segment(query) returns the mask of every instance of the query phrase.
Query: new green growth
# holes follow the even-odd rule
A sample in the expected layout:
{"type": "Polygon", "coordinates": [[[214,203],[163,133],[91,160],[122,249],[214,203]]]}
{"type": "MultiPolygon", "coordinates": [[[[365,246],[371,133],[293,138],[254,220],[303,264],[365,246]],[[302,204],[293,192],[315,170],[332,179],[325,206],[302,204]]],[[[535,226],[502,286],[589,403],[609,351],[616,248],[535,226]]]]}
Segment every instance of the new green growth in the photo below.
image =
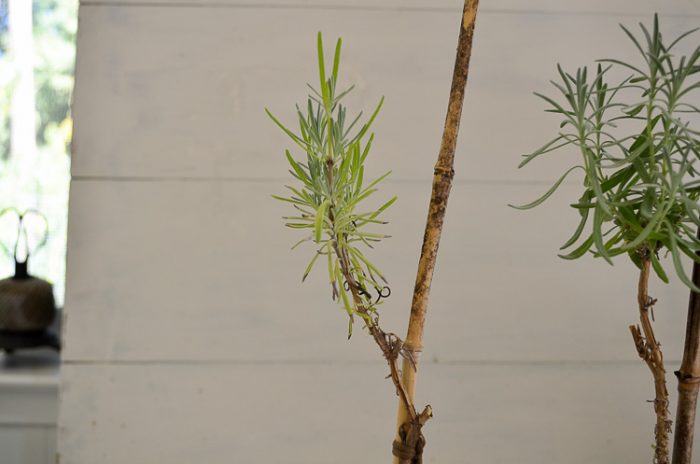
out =
{"type": "Polygon", "coordinates": [[[326,75],[322,37],[318,32],[318,64],[320,90],[308,85],[311,91],[304,108],[297,106],[298,132],[291,131],[266,109],[268,115],[296,145],[300,155],[285,151],[291,174],[298,182],[296,186],[286,185],[290,193],[286,196],[272,196],[276,199],[289,203],[295,210],[294,215],[285,217],[287,227],[304,231],[308,234],[291,248],[306,242],[312,242],[316,249],[303,275],[304,281],[319,259],[325,262],[334,300],[338,299],[349,316],[348,337],[352,334],[354,315],[361,316],[369,326],[378,319],[377,307],[390,291],[384,275],[366,256],[367,249],[388,236],[375,231],[373,226],[387,224],[379,216],[396,201],[395,196],[376,209],[363,210],[364,201],[377,191],[377,185],[388,176],[388,172],[371,182],[365,183],[365,162],[370,152],[374,135],[369,130],[383,103],[383,97],[368,120],[360,126],[361,112],[351,120],[347,117],[347,108],[340,102],[354,87],[338,92],[338,76],[342,40],[337,40],[331,74],[326,75]],[[361,305],[354,305],[348,282],[343,274],[343,264],[360,288],[361,305]],[[371,291],[376,291],[376,297],[372,296],[371,291]]]}

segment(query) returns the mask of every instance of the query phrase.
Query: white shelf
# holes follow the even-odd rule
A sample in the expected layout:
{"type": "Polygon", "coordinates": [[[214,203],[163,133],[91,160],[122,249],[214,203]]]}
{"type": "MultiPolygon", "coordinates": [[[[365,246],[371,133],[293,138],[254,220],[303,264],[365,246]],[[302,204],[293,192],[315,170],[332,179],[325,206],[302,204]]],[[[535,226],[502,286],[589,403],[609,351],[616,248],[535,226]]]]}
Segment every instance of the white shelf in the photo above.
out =
{"type": "Polygon", "coordinates": [[[59,358],[56,353],[48,350],[30,350],[9,356],[0,353],[0,446],[3,464],[55,464],[59,371],[59,358]]]}

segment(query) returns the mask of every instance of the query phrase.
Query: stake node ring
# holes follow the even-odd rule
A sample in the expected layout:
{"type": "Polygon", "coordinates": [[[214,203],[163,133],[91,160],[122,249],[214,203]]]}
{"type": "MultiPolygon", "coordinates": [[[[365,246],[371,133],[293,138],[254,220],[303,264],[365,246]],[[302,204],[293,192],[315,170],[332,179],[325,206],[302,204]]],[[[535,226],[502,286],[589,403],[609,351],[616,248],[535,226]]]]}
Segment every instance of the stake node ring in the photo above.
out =
{"type": "Polygon", "coordinates": [[[674,372],[675,375],[679,381],[685,384],[700,384],[700,376],[694,376],[691,374],[683,373],[683,372],[679,370],[674,372]]]}
{"type": "Polygon", "coordinates": [[[437,175],[451,179],[453,178],[455,173],[454,169],[450,167],[436,166],[434,169],[434,174],[437,175]]]}

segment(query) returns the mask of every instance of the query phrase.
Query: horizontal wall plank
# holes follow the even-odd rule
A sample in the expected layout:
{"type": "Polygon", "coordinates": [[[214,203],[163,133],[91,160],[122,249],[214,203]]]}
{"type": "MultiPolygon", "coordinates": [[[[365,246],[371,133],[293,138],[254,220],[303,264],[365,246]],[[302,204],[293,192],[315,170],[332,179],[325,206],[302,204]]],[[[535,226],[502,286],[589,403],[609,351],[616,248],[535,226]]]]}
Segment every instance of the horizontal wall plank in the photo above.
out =
{"type": "MultiPolygon", "coordinates": [[[[65,366],[59,436],[61,461],[73,464],[107,464],[168,462],[173,464],[251,462],[326,463],[383,462],[389,454],[396,400],[381,365],[325,366],[148,366],[65,366]]],[[[504,464],[630,462],[648,462],[652,459],[653,409],[647,401],[654,392],[645,366],[428,366],[421,368],[418,405],[430,400],[436,416],[426,427],[426,462],[452,463],[493,462],[504,464]]]]}
{"type": "MultiPolygon", "coordinates": [[[[212,7],[223,6],[255,8],[320,8],[365,9],[392,9],[401,10],[418,9],[431,11],[448,10],[461,11],[462,2],[458,0],[275,0],[254,2],[250,0],[80,0],[81,5],[100,4],[108,5],[113,4],[178,6],[208,6],[212,7]]],[[[655,12],[671,14],[700,14],[700,4],[695,0],[672,2],[661,0],[625,0],[613,2],[601,0],[594,0],[587,2],[580,2],[572,0],[532,0],[525,4],[518,0],[492,0],[481,3],[480,10],[485,11],[546,11],[552,13],[609,14],[627,15],[632,14],[649,14],[655,12]]]]}
{"type": "MultiPolygon", "coordinates": [[[[357,83],[355,95],[347,101],[352,107],[370,110],[383,94],[387,101],[376,124],[377,138],[371,161],[377,169],[393,169],[397,179],[429,179],[440,139],[452,69],[458,13],[451,11],[427,13],[422,11],[298,10],[267,8],[173,8],[89,5],[81,7],[74,113],[76,119],[73,167],[74,177],[239,178],[270,178],[285,175],[283,148],[291,146],[267,118],[262,109],[267,106],[284,121],[293,124],[293,104],[306,98],[305,82],[315,82],[315,31],[322,28],[329,45],[336,36],[343,36],[346,51],[341,71],[343,83],[357,83]],[[293,25],[280,33],[280,24],[293,25]]],[[[559,119],[543,113],[544,106],[531,92],[547,90],[557,61],[570,68],[607,56],[632,58],[635,51],[618,27],[619,16],[560,16],[548,14],[495,13],[486,11],[479,19],[456,168],[462,179],[534,180],[556,178],[578,155],[574,152],[552,157],[537,168],[516,170],[521,155],[539,146],[557,133],[559,119]]],[[[681,32],[696,26],[697,17],[677,16],[664,20],[667,31],[681,32]]],[[[624,21],[650,20],[647,12],[624,21]]]]}
{"type": "MultiPolygon", "coordinates": [[[[71,193],[64,360],[72,361],[176,360],[253,361],[286,360],[377,360],[376,349],[358,328],[350,342],[345,341],[347,321],[343,311],[331,301],[323,264],[319,265],[302,286],[300,278],[315,248],[309,245],[290,252],[289,246],[304,235],[284,228],[280,218],[291,210],[268,196],[284,189],[277,182],[74,181],[71,193]]],[[[556,257],[557,249],[575,227],[576,213],[565,205],[576,200],[576,191],[567,185],[548,204],[528,213],[506,207],[509,202],[524,203],[542,193],[547,185],[458,184],[454,187],[435,278],[426,332],[426,359],[448,362],[468,360],[633,360],[637,359],[627,327],[638,319],[635,304],[636,269],[622,259],[614,268],[592,257],[569,263],[556,257]]],[[[387,213],[386,233],[393,235],[373,253],[391,282],[393,295],[381,309],[384,327],[403,334],[422,236],[429,193],[428,184],[395,182],[384,185],[377,202],[396,192],[400,199],[387,213]]],[[[655,322],[668,359],[680,359],[688,291],[677,283],[669,286],[653,283],[652,294],[659,298],[655,322]]]]}

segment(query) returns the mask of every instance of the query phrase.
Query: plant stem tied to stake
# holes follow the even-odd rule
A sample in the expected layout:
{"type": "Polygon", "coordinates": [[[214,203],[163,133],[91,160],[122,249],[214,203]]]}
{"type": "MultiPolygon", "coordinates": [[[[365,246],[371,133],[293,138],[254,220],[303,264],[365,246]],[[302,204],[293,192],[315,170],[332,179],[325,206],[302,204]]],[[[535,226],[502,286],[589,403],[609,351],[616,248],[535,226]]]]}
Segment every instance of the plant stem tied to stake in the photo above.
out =
{"type": "Polygon", "coordinates": [[[414,291],[407,335],[403,348],[410,356],[404,356],[401,383],[407,398],[399,401],[397,432],[394,444],[394,464],[411,464],[420,463],[424,441],[420,429],[428,417],[423,414],[417,415],[412,405],[414,400],[418,356],[422,349],[422,338],[430,290],[444,219],[445,212],[454,174],[453,166],[455,149],[458,135],[471,54],[474,29],[478,5],[478,0],[465,0],[450,94],[441,147],[435,167],[427,221],[414,291]]]}
{"type": "Polygon", "coordinates": [[[640,314],[641,330],[639,325],[633,325],[629,327],[632,334],[637,351],[640,357],[648,366],[654,379],[655,391],[654,407],[656,415],[655,436],[655,456],[654,463],[659,464],[669,464],[669,434],[671,430],[672,422],[670,418],[668,393],[666,383],[663,355],[653,330],[650,314],[656,301],[648,295],[648,286],[651,264],[650,251],[646,249],[640,250],[641,265],[638,289],[638,302],[640,314]]]}
{"type": "MultiPolygon", "coordinates": [[[[673,455],[673,464],[691,464],[696,411],[698,394],[700,386],[700,295],[691,289],[690,294],[683,359],[679,370],[675,372],[678,379],[678,389],[679,395],[677,408],[673,455]]],[[[692,280],[696,286],[700,286],[700,264],[694,261],[692,280]]],[[[697,235],[700,239],[700,228],[697,235]]]]}
{"type": "Polygon", "coordinates": [[[392,448],[395,464],[421,464],[425,442],[421,429],[432,416],[432,409],[427,405],[419,414],[414,405],[414,397],[417,356],[422,347],[421,343],[428,298],[444,216],[453,175],[453,161],[462,108],[478,2],[465,0],[454,72],[442,143],[435,170],[432,194],[410,316],[407,342],[402,341],[395,333],[383,331],[380,325],[378,307],[392,292],[380,270],[365,255],[361,248],[373,248],[372,244],[390,236],[366,230],[368,226],[387,224],[379,216],[395,202],[396,196],[371,211],[360,212],[358,205],[377,190],[375,186],[389,175],[390,171],[367,185],[363,184],[365,165],[375,135],[367,133],[383,103],[383,97],[367,122],[352,132],[360,116],[351,121],[341,100],[352,88],[338,91],[338,73],[342,41],[338,38],[330,76],[326,71],[321,32],[317,38],[320,89],[312,88],[305,108],[297,107],[299,134],[294,133],[266,109],[270,118],[304,153],[301,158],[295,158],[289,150],[285,151],[291,174],[301,185],[285,186],[292,194],[272,197],[293,205],[296,215],[284,217],[286,227],[311,232],[291,248],[306,242],[314,242],[316,250],[301,279],[306,279],[320,255],[326,256],[332,298],[341,304],[348,316],[348,339],[352,334],[355,316],[359,316],[388,363],[391,379],[399,399],[398,430],[392,448]],[[373,288],[377,293],[376,301],[369,295],[373,288]],[[399,368],[398,359],[403,357],[403,367],[399,368]]]}
{"type": "Polygon", "coordinates": [[[377,319],[373,317],[369,310],[365,307],[361,296],[362,288],[349,271],[350,267],[349,261],[349,257],[335,246],[334,248],[336,253],[339,257],[341,271],[348,284],[349,289],[352,295],[356,310],[360,314],[364,317],[368,329],[373,338],[381,350],[390,368],[390,376],[402,403],[410,412],[412,421],[417,421],[423,424],[431,417],[432,413],[428,405],[421,414],[417,413],[402,384],[398,367],[397,362],[400,355],[405,355],[403,344],[401,340],[393,333],[388,333],[381,329],[377,319]]]}

